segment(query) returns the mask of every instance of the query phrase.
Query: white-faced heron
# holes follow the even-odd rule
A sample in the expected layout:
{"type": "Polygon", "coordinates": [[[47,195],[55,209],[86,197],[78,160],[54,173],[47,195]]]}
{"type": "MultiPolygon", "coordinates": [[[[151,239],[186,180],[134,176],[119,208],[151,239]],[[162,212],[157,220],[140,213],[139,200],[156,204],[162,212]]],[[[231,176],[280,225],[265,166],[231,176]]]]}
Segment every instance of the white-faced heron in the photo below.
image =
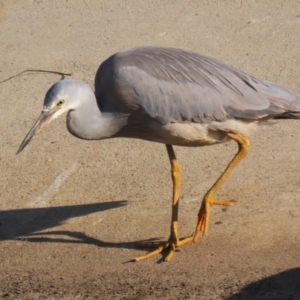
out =
{"type": "Polygon", "coordinates": [[[215,195],[237,164],[247,155],[250,143],[247,137],[251,129],[259,122],[275,118],[300,118],[300,97],[282,86],[266,81],[259,80],[219,61],[202,55],[177,49],[154,47],[138,47],[119,52],[111,56],[100,65],[95,77],[95,93],[84,81],[64,79],[54,84],[46,94],[41,115],[20,146],[17,153],[21,152],[38,130],[67,111],[67,127],[70,133],[79,138],[87,140],[98,140],[116,137],[136,138],[165,144],[171,164],[171,172],[173,183],[173,194],[171,232],[168,241],[159,244],[153,243],[158,248],[136,259],[136,262],[160,253],[168,247],[169,253],[165,260],[169,261],[174,255],[176,248],[190,242],[196,242],[201,232],[207,236],[211,204],[231,206],[229,201],[216,200],[215,195]],[[178,231],[178,206],[182,177],[182,173],[173,149],[173,145],[195,147],[210,145],[226,142],[232,140],[238,143],[239,150],[225,170],[204,197],[198,215],[197,225],[193,235],[179,240],[178,231]]]}

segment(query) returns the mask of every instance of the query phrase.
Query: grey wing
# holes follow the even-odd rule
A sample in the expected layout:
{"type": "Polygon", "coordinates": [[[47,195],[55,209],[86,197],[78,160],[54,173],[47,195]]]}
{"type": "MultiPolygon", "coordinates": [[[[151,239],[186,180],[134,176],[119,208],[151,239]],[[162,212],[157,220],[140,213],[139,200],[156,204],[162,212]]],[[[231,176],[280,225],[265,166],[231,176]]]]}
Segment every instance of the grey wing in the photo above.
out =
{"type": "Polygon", "coordinates": [[[127,89],[127,94],[138,107],[148,115],[164,124],[171,122],[182,122],[187,121],[205,123],[235,118],[248,119],[257,119],[269,116],[272,117],[289,113],[296,113],[300,111],[300,98],[285,88],[269,82],[259,80],[212,58],[176,49],[167,48],[145,47],[130,49],[116,54],[113,59],[114,71],[114,76],[118,78],[119,87],[127,89]]]}

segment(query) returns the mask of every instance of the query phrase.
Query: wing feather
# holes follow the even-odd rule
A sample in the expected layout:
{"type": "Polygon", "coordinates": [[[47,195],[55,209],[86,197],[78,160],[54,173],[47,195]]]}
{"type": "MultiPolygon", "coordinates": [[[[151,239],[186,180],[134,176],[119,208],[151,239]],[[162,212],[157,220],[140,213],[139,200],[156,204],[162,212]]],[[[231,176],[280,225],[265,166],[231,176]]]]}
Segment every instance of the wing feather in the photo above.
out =
{"type": "Polygon", "coordinates": [[[215,59],[198,54],[171,48],[147,47],[140,47],[119,52],[110,58],[100,66],[95,80],[96,94],[101,94],[99,83],[101,78],[105,77],[111,80],[102,87],[107,89],[108,86],[118,87],[119,95],[123,100],[125,106],[137,107],[149,116],[156,119],[165,124],[172,122],[183,122],[187,121],[205,123],[237,118],[246,119],[258,119],[267,116],[272,117],[290,112],[296,113],[300,111],[300,98],[292,92],[281,86],[265,81],[259,80],[228,65],[215,59]],[[106,73],[102,70],[106,64],[106,73]]]}

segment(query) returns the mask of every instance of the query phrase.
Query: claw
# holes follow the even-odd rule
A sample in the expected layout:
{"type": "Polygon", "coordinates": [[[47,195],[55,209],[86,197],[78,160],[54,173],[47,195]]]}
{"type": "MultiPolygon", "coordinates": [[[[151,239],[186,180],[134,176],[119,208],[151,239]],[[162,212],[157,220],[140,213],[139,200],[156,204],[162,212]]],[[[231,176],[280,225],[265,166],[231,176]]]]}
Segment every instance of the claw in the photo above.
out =
{"type": "Polygon", "coordinates": [[[193,241],[193,237],[192,235],[189,237],[187,237],[177,241],[173,242],[170,240],[166,242],[156,243],[158,242],[148,243],[139,243],[139,248],[142,244],[143,245],[147,248],[152,248],[157,247],[156,249],[146,254],[135,259],[136,262],[144,260],[152,257],[163,252],[164,250],[169,249],[169,254],[165,257],[164,261],[168,262],[172,259],[176,251],[176,249],[184,245],[189,243],[193,241]]]}
{"type": "Polygon", "coordinates": [[[209,197],[205,198],[204,199],[201,206],[198,217],[198,221],[193,238],[193,243],[197,243],[200,233],[203,232],[203,236],[207,236],[208,234],[208,229],[210,213],[210,207],[213,205],[230,206],[233,204],[229,201],[223,201],[211,199],[209,197]]]}

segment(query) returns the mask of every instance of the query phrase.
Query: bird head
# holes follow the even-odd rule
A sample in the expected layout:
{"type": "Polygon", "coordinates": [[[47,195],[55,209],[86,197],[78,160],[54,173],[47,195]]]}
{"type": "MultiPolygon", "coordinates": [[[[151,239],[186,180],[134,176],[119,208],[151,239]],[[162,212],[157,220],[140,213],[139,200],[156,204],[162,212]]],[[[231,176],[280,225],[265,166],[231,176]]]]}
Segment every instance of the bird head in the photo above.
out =
{"type": "Polygon", "coordinates": [[[91,90],[85,82],[77,80],[65,79],[59,81],[52,86],[47,92],[45,97],[42,111],[40,116],[28,133],[21,144],[17,152],[18,155],[26,146],[37,132],[59,116],[68,111],[76,109],[80,103],[80,99],[84,98],[83,92],[84,93],[91,90]]]}

